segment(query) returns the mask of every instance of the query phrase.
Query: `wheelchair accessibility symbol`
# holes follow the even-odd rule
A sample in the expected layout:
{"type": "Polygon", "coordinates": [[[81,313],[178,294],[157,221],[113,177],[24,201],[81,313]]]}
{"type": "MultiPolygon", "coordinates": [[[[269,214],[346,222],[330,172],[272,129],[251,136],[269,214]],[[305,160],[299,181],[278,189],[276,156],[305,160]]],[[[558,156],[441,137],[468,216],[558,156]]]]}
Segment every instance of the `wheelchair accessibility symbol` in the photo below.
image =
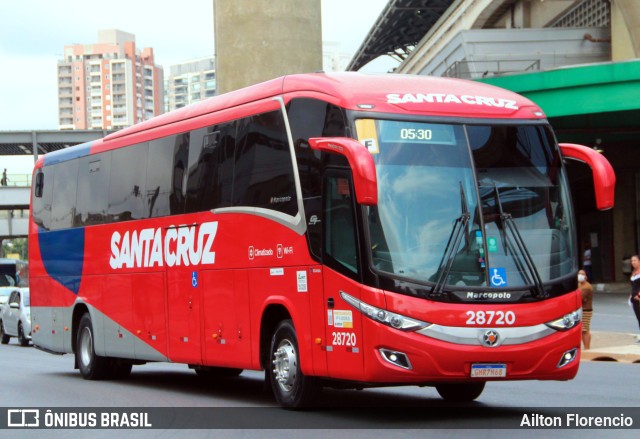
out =
{"type": "Polygon", "coordinates": [[[506,269],[504,268],[490,268],[491,276],[490,280],[491,286],[496,287],[500,287],[507,286],[506,269]]]}
{"type": "Polygon", "coordinates": [[[195,270],[193,273],[192,271],[192,281],[191,279],[192,287],[194,288],[198,287],[198,274],[195,270]]]}

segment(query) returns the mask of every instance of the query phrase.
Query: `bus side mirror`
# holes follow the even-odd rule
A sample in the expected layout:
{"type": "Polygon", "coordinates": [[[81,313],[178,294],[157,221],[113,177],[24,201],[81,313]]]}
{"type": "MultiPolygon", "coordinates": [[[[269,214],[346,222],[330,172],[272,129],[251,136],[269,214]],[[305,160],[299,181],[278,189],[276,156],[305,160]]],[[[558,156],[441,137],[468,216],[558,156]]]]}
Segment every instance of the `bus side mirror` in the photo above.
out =
{"type": "Polygon", "coordinates": [[[353,174],[357,203],[365,205],[377,205],[378,201],[377,175],[374,161],[372,155],[365,146],[353,139],[344,137],[330,137],[326,138],[310,138],[309,143],[312,149],[329,153],[339,154],[343,156],[347,159],[353,174]]]}
{"type": "Polygon", "coordinates": [[[576,144],[560,143],[559,145],[562,155],[566,158],[574,159],[585,163],[590,166],[592,171],[595,190],[596,205],[599,210],[605,210],[613,208],[614,202],[615,183],[616,179],[614,171],[610,163],[603,155],[588,147],[576,144]]]}

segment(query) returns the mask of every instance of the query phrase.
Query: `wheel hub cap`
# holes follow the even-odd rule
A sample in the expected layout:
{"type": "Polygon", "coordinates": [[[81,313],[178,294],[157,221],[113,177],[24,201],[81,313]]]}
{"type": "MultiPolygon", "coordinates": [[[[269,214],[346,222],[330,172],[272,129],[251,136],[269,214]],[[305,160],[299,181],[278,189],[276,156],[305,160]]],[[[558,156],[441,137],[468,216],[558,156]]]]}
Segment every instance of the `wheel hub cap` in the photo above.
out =
{"type": "Polygon", "coordinates": [[[297,375],[297,364],[296,353],[293,344],[288,340],[282,340],[274,354],[274,358],[272,362],[274,367],[273,372],[276,380],[281,388],[286,391],[290,391],[294,385],[297,375]]]}
{"type": "Polygon", "coordinates": [[[92,336],[91,332],[88,328],[84,328],[82,334],[80,346],[81,360],[84,366],[88,366],[91,361],[91,357],[93,349],[92,346],[92,336]]]}

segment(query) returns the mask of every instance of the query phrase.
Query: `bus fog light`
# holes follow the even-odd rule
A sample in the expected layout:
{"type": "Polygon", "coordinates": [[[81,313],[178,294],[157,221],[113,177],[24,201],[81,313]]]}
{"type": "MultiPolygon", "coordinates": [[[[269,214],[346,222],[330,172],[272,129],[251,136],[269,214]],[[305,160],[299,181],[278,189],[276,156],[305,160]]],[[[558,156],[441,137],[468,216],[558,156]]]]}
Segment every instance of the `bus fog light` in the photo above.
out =
{"type": "Polygon", "coordinates": [[[394,365],[404,369],[411,370],[412,368],[411,364],[408,358],[404,353],[381,348],[379,351],[383,359],[388,362],[394,365]]]}
{"type": "Polygon", "coordinates": [[[570,350],[565,352],[562,356],[556,368],[560,368],[574,361],[577,355],[578,349],[574,348],[570,350]]]}

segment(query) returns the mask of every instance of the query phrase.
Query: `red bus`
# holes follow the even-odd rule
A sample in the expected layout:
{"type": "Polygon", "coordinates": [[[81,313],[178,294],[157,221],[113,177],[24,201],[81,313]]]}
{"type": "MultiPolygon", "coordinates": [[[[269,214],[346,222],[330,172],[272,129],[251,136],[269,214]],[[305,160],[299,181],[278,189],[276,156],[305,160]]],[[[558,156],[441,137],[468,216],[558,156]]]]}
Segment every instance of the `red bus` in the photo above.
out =
{"type": "Polygon", "coordinates": [[[587,147],[558,144],[542,110],[525,98],[492,86],[460,80],[396,75],[324,74],[291,75],[203,101],[81,145],[48,154],[38,160],[34,172],[29,245],[34,345],[51,353],[74,353],[76,366],[86,380],[129,376],[131,366],[156,361],[184,363],[204,377],[236,375],[245,369],[263,370],[277,400],[284,408],[308,405],[322,386],[353,387],[412,384],[434,386],[446,400],[472,400],[479,396],[487,381],[534,379],[565,380],[575,377],[579,366],[581,302],[576,281],[578,262],[575,225],[563,157],[581,160],[592,166],[598,208],[612,208],[615,177],[607,160],[587,147]]]}

